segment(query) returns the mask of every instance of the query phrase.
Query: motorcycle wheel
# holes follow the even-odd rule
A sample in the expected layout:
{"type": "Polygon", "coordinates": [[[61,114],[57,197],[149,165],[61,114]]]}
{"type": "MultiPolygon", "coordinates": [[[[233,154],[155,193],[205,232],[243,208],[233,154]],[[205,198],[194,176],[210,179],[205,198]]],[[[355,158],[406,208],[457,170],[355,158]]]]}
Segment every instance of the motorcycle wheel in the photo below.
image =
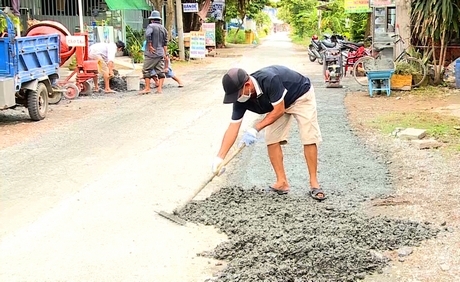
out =
{"type": "MultiPolygon", "coordinates": [[[[317,60],[316,56],[315,56],[311,54],[309,54],[309,59],[311,62],[315,62],[316,58],[317,60]]],[[[312,49],[310,46],[310,51],[312,49]]]]}

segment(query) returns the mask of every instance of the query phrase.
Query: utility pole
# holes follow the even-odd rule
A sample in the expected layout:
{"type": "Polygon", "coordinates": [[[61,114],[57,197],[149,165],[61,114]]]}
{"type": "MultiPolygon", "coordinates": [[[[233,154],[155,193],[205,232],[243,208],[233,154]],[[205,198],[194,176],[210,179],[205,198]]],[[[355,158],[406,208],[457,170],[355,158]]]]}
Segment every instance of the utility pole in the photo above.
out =
{"type": "Polygon", "coordinates": [[[184,37],[183,28],[182,9],[182,1],[180,0],[176,0],[176,21],[178,37],[179,53],[179,59],[181,60],[185,60],[185,56],[184,37]]]}
{"type": "Polygon", "coordinates": [[[78,0],[79,17],[80,31],[80,33],[83,33],[85,31],[84,28],[83,13],[83,9],[82,0],[78,0]]]}

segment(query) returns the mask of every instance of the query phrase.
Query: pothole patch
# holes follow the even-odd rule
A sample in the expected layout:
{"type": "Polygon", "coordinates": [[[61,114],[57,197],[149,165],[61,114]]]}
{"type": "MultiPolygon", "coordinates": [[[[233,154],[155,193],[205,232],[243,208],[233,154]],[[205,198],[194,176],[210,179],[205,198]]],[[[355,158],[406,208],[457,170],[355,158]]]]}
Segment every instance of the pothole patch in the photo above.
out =
{"type": "Polygon", "coordinates": [[[221,244],[212,251],[201,254],[202,255],[229,262],[229,266],[212,281],[355,281],[375,272],[380,272],[390,259],[382,255],[384,251],[416,246],[422,241],[436,236],[439,231],[430,224],[383,217],[368,217],[356,209],[343,209],[329,200],[320,203],[308,198],[293,195],[283,196],[268,194],[255,188],[249,190],[238,187],[226,187],[202,201],[190,202],[179,216],[191,222],[215,226],[228,235],[229,241],[221,244]]]}

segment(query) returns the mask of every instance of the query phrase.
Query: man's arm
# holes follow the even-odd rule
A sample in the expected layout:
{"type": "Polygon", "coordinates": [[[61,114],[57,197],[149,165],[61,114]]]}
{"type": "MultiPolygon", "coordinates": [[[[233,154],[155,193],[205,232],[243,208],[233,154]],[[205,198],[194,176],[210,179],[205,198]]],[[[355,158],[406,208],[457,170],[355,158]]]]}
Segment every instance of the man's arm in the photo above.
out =
{"type": "Polygon", "coordinates": [[[107,63],[110,75],[113,75],[114,62],[116,55],[116,53],[118,49],[114,43],[111,43],[111,45],[108,45],[107,56],[108,63],[107,61],[107,63]]]}
{"type": "Polygon", "coordinates": [[[150,24],[149,24],[146,29],[145,33],[146,45],[146,52],[147,50],[151,52],[152,52],[152,49],[154,52],[154,48],[152,44],[152,35],[153,29],[150,24]]]}
{"type": "Polygon", "coordinates": [[[218,158],[219,156],[223,160],[235,142],[237,138],[239,130],[241,126],[242,121],[237,121],[239,122],[231,122],[228,127],[224,135],[222,142],[221,147],[218,153],[218,158]]]}
{"type": "Polygon", "coordinates": [[[282,101],[272,107],[274,107],[272,111],[266,115],[264,119],[263,119],[258,123],[256,124],[254,128],[259,132],[264,128],[272,124],[283,115],[285,111],[284,100],[280,100],[282,101]]]}
{"type": "Polygon", "coordinates": [[[168,33],[166,29],[163,29],[164,37],[163,45],[164,51],[164,57],[165,61],[167,61],[168,49],[168,33]]]}
{"type": "Polygon", "coordinates": [[[254,127],[258,132],[267,126],[272,124],[283,115],[285,111],[285,107],[284,98],[287,92],[282,83],[279,77],[276,75],[271,78],[270,84],[270,91],[266,92],[273,106],[273,110],[265,116],[266,117],[262,120],[254,127]]]}
{"type": "Polygon", "coordinates": [[[109,61],[107,65],[109,70],[109,75],[111,75],[112,77],[113,73],[114,65],[113,61],[109,61]]]}
{"type": "Polygon", "coordinates": [[[169,67],[170,61],[170,59],[168,54],[166,54],[165,65],[165,69],[167,72],[169,67]]]}

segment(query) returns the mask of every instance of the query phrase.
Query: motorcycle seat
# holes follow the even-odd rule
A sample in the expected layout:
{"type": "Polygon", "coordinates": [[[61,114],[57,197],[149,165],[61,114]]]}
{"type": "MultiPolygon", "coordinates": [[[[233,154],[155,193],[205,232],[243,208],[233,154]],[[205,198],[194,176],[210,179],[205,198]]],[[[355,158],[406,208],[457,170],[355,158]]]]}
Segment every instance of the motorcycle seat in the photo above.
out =
{"type": "Polygon", "coordinates": [[[323,39],[322,44],[324,44],[324,46],[328,48],[332,48],[336,47],[336,43],[333,43],[329,41],[324,40],[323,39]]]}
{"type": "Polygon", "coordinates": [[[364,46],[364,43],[362,42],[357,42],[359,43],[349,41],[345,41],[342,43],[352,45],[359,47],[364,46]]]}
{"type": "Polygon", "coordinates": [[[312,40],[311,43],[318,47],[320,47],[320,41],[318,40],[312,40]]]}

